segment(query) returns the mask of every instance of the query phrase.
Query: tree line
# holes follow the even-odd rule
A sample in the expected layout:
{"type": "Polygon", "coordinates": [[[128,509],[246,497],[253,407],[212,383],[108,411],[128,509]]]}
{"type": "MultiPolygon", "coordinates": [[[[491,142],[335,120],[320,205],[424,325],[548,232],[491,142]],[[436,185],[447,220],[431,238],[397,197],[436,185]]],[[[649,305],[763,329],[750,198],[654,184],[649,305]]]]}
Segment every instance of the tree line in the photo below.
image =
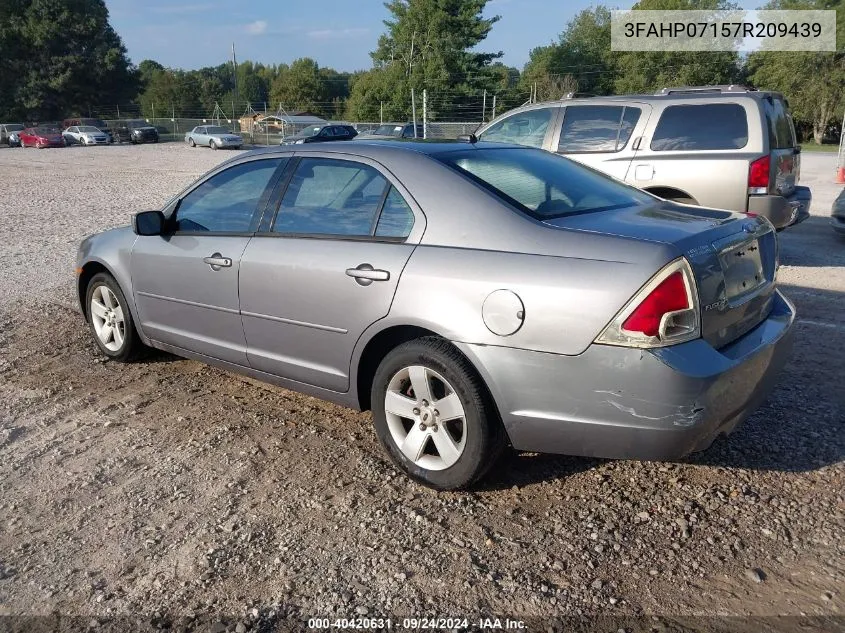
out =
{"type": "MultiPolygon", "coordinates": [[[[0,117],[7,119],[55,119],[71,113],[83,115],[117,104],[134,103],[145,116],[210,116],[217,105],[228,115],[241,116],[249,103],[256,110],[310,111],[328,118],[355,120],[405,120],[411,116],[412,89],[418,101],[425,88],[429,119],[478,120],[482,115],[480,105],[487,95],[487,114],[495,95],[498,113],[529,100],[558,99],[569,92],[596,95],[652,92],[667,85],[742,84],[782,91],[789,100],[800,131],[821,141],[826,128],[837,119],[845,103],[845,54],[838,36],[836,53],[755,52],[745,56],[732,52],[614,52],[610,50],[610,10],[603,4],[583,10],[564,26],[557,40],[534,48],[522,70],[501,63],[502,52],[480,52],[481,45],[500,19],[483,15],[489,0],[391,0],[385,3],[389,16],[372,56],[372,68],[348,73],[319,65],[315,59],[301,58],[290,63],[264,64],[249,61],[191,70],[168,68],[151,59],[132,66],[120,39],[109,24],[104,0],[4,0],[0,5],[0,107],[0,117]]],[[[733,9],[738,7],[728,0],[639,0],[634,9],[733,9]]],[[[838,21],[845,19],[845,0],[772,0],[763,9],[838,9],[838,21]]]]}

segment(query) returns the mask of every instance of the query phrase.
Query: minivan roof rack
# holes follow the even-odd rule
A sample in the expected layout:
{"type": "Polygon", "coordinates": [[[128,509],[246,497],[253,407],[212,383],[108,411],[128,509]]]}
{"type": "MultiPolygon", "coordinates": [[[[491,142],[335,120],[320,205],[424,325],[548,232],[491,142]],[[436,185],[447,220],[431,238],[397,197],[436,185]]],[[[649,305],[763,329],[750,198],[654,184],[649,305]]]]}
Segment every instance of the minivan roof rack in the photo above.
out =
{"type": "Polygon", "coordinates": [[[755,89],[742,85],[733,85],[694,86],[684,87],[665,87],[654,94],[658,95],[683,94],[716,93],[732,93],[756,91],[755,89]]]}
{"type": "Polygon", "coordinates": [[[597,96],[593,93],[577,92],[570,92],[562,96],[560,100],[564,100],[578,98],[584,98],[597,96]]]}

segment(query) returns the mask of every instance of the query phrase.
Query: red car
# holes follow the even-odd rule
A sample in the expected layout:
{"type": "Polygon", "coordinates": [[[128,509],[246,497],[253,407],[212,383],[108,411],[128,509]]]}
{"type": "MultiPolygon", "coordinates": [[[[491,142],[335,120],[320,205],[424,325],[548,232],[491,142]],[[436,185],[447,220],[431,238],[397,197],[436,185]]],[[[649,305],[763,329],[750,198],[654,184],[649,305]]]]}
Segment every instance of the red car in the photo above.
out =
{"type": "Polygon", "coordinates": [[[32,146],[40,149],[47,147],[65,147],[66,143],[60,131],[46,128],[37,127],[33,128],[28,128],[22,131],[19,135],[22,147],[32,146]]]}

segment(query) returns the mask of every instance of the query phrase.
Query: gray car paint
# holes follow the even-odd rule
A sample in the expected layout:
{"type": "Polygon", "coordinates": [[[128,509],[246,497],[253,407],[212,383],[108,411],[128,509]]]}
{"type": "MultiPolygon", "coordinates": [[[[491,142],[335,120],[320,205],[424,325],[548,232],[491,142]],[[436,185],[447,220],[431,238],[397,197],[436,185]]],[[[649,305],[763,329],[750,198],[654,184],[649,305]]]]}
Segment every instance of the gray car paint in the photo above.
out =
{"type": "Polygon", "coordinates": [[[772,233],[766,220],[741,220],[736,214],[702,209],[684,218],[684,208],[659,201],[626,214],[590,213],[545,223],[529,218],[428,155],[457,148],[452,144],[328,143],[312,151],[298,147],[261,150],[231,159],[188,187],[164,208],[169,215],[181,195],[232,164],[268,156],[332,156],[369,162],[399,187],[414,211],[416,224],[406,243],[259,236],[191,236],[191,240],[173,243],[176,236],[137,238],[128,228],[116,229],[87,238],[79,249],[78,268],[99,262],[115,276],[126,296],[145,343],[353,407],[361,404],[356,378],[364,349],[378,334],[396,326],[419,326],[453,341],[475,365],[496,400],[511,441],[517,448],[605,456],[641,456],[656,432],[683,426],[688,433],[671,434],[660,455],[677,456],[699,447],[746,415],[774,385],[774,378],[788,356],[794,312],[769,281],[760,289],[761,305],[724,306],[722,330],[738,329],[715,346],[705,338],[660,350],[637,350],[597,344],[593,340],[626,302],[664,265],[685,253],[691,260],[704,304],[721,296],[712,243],[732,235],[772,233]],[[498,336],[485,327],[480,310],[487,295],[503,288],[518,294],[525,306],[525,323],[514,335],[498,336]],[[239,264],[240,278],[207,274],[201,258],[221,250],[239,264]],[[390,270],[390,281],[361,286],[344,272],[364,262],[390,270]],[[741,331],[742,320],[755,311],[751,332],[741,331]],[[630,429],[614,441],[618,426],[630,429]]]}

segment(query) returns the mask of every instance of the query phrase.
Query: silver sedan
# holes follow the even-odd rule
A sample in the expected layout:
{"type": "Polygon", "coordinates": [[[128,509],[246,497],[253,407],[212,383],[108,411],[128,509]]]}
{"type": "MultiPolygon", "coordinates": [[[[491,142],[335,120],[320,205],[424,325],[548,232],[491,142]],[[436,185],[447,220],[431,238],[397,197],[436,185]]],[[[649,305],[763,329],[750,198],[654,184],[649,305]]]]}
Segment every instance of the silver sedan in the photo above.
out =
{"type": "Polygon", "coordinates": [[[221,126],[198,126],[186,134],[185,141],[192,147],[201,146],[205,146],[215,149],[227,148],[240,149],[243,144],[243,138],[221,126]]]}
{"type": "Polygon", "coordinates": [[[374,429],[391,459],[412,478],[438,489],[464,488],[481,478],[504,448],[610,458],[673,459],[707,447],[717,436],[729,433],[763,401],[790,353],[795,309],[776,287],[778,252],[775,230],[767,220],[728,212],[673,204],[618,182],[567,159],[534,149],[497,144],[360,142],[284,147],[247,153],[222,164],[177,195],[162,209],[135,214],[133,224],[84,239],[77,257],[77,295],[97,346],[107,357],[125,362],[147,345],[373,413],[374,429]]]}

